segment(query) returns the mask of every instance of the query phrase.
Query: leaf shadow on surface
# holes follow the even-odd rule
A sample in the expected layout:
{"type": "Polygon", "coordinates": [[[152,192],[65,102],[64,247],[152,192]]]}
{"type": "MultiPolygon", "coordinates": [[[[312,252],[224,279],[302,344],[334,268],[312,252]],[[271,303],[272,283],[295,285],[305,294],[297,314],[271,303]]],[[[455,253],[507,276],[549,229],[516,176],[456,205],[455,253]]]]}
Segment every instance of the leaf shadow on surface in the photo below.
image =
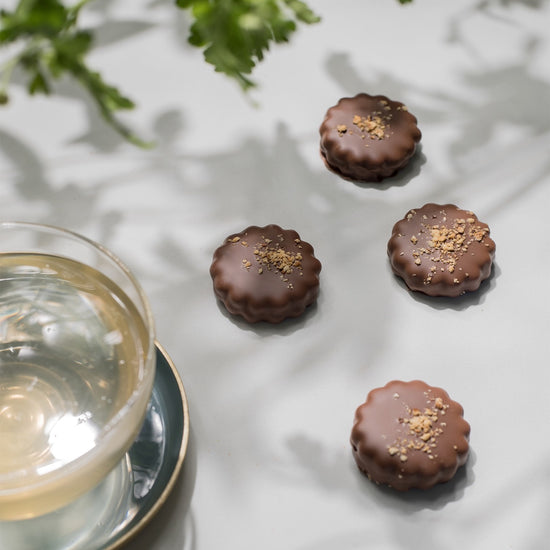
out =
{"type": "Polygon", "coordinates": [[[469,22],[471,18],[480,15],[498,22],[506,23],[512,27],[519,25],[513,15],[509,15],[504,11],[497,11],[519,6],[523,6],[529,9],[536,10],[544,7],[548,0],[478,0],[478,2],[468,7],[462,11],[455,17],[450,20],[447,33],[447,37],[450,42],[461,42],[471,52],[476,51],[466,43],[464,36],[464,26],[469,22]]]}
{"type": "MultiPolygon", "coordinates": [[[[497,177],[507,177],[507,166],[511,171],[519,165],[525,170],[517,184],[504,191],[500,190],[494,194],[492,203],[487,209],[488,214],[513,206],[516,200],[542,183],[550,171],[550,156],[546,155],[546,161],[540,162],[539,149],[550,149],[550,84],[535,66],[543,43],[541,37],[525,32],[525,39],[521,45],[520,58],[512,63],[505,65],[487,63],[479,53],[461,28],[471,15],[477,12],[489,17],[497,17],[489,8],[499,7],[505,8],[519,3],[536,10],[546,4],[548,0],[536,0],[521,2],[512,2],[508,0],[480,1],[470,10],[466,10],[450,24],[449,40],[468,53],[476,62],[476,67],[463,71],[462,77],[465,85],[473,91],[472,97],[463,95],[446,102],[448,115],[461,131],[450,145],[449,151],[458,174],[470,171],[492,170],[497,177]],[[499,167],[490,167],[484,158],[492,140],[504,132],[512,128],[518,137],[501,145],[497,156],[503,164],[499,167]]],[[[517,26],[515,19],[502,10],[497,13],[512,27],[517,26]]],[[[471,186],[476,185],[475,176],[471,186]]]]}
{"type": "Polygon", "coordinates": [[[93,44],[95,49],[107,47],[130,38],[134,38],[156,27],[156,24],[149,21],[135,20],[114,20],[106,19],[93,30],[94,36],[94,40],[93,44]]]}
{"type": "Polygon", "coordinates": [[[351,445],[346,452],[334,453],[334,449],[328,447],[308,436],[300,434],[288,439],[287,444],[289,451],[294,455],[295,463],[303,470],[300,475],[312,478],[316,486],[322,487],[331,493],[347,492],[360,505],[386,506],[407,514],[423,509],[439,510],[448,504],[461,498],[468,486],[472,485],[475,479],[474,470],[476,459],[475,453],[470,448],[470,455],[465,465],[459,468],[454,477],[448,482],[439,484],[428,490],[415,489],[404,492],[396,491],[392,488],[375,484],[359,471],[352,456],[351,445]]]}
{"type": "MultiPolygon", "coordinates": [[[[296,138],[290,135],[286,127],[280,125],[274,143],[246,140],[239,146],[226,153],[208,156],[203,158],[186,156],[182,160],[182,166],[200,165],[205,184],[197,187],[190,186],[185,176],[185,170],[181,171],[186,202],[190,205],[198,201],[205,210],[204,223],[208,224],[208,220],[222,221],[217,242],[209,243],[209,254],[205,257],[202,269],[207,272],[212,253],[228,234],[239,231],[252,224],[278,223],[283,227],[296,229],[303,239],[314,244],[316,255],[324,266],[321,272],[321,287],[318,305],[312,305],[300,318],[287,320],[275,326],[264,323],[251,325],[227,313],[219,302],[216,307],[224,316],[238,327],[267,338],[273,335],[288,334],[303,328],[324,312],[325,302],[331,294],[323,287],[326,270],[330,270],[330,256],[334,238],[331,234],[331,222],[324,218],[323,213],[311,207],[314,198],[323,197],[323,204],[330,204],[330,211],[326,215],[330,220],[338,211],[346,210],[350,219],[365,217],[366,210],[376,218],[375,205],[380,203],[375,198],[367,209],[348,195],[341,195],[333,183],[334,178],[319,165],[320,174],[311,170],[297,152],[296,138]],[[308,216],[304,216],[304,208],[308,209],[308,216]]],[[[171,239],[171,253],[162,253],[162,262],[168,272],[184,274],[190,268],[182,265],[185,242],[176,243],[171,239]]],[[[343,258],[354,256],[349,252],[359,245],[351,239],[335,252],[343,258]]],[[[377,238],[372,234],[356,236],[369,257],[373,253],[366,243],[377,238]]],[[[356,277],[361,277],[360,273],[350,272],[349,279],[350,287],[356,277]]],[[[374,334],[378,330],[373,330],[372,341],[380,341],[374,334]]],[[[212,304],[216,303],[212,290],[208,288],[212,295],[212,304]]],[[[350,329],[350,334],[354,333],[356,329],[350,329]]],[[[211,287],[210,277],[207,285],[211,287]]]]}
{"type": "MultiPolygon", "coordinates": [[[[540,185],[550,170],[550,156],[546,155],[542,161],[538,149],[550,146],[550,82],[539,76],[532,66],[537,58],[541,38],[527,33],[520,59],[504,66],[499,65],[491,66],[474,56],[477,66],[462,71],[460,76],[469,93],[425,89],[407,82],[388,72],[373,72],[371,78],[364,78],[353,65],[348,53],[335,53],[326,60],[327,71],[349,96],[362,91],[385,94],[408,103],[409,96],[416,98],[411,110],[417,116],[421,130],[424,124],[435,127],[452,125],[457,134],[449,142],[447,153],[453,168],[453,175],[439,178],[436,186],[430,188],[429,195],[424,195],[425,202],[433,202],[433,196],[446,196],[448,201],[464,196],[475,198],[479,193],[480,174],[493,173],[506,182],[506,167],[515,168],[520,160],[525,168],[521,180],[505,187],[500,185],[482,215],[490,218],[491,214],[514,204],[514,199],[540,185]],[[504,127],[516,131],[519,139],[503,143],[496,152],[491,142],[504,127]],[[500,159],[501,165],[494,165],[494,157],[500,159]],[[492,159],[493,165],[485,161],[487,157],[492,159]]],[[[456,40],[457,46],[467,51],[471,49],[466,38],[462,36],[456,40]]],[[[429,159],[430,153],[424,145],[423,153],[429,159]]]]}
{"type": "Polygon", "coordinates": [[[107,183],[91,188],[83,189],[75,182],[66,182],[61,186],[54,185],[43,159],[18,138],[0,129],[0,148],[11,166],[9,179],[13,180],[15,192],[27,207],[15,209],[13,204],[4,204],[0,211],[3,219],[8,220],[32,221],[56,225],[75,230],[81,229],[89,220],[95,215],[101,229],[97,239],[106,242],[112,229],[121,220],[116,210],[110,210],[102,213],[98,211],[98,203],[107,183]]]}

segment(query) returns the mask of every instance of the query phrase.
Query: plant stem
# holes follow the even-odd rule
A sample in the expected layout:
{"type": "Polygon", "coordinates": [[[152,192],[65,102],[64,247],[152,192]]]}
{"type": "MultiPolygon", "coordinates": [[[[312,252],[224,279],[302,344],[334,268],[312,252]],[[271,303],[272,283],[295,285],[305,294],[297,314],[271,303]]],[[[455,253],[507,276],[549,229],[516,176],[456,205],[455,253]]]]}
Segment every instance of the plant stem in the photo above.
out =
{"type": "Polygon", "coordinates": [[[0,69],[0,94],[7,98],[7,92],[11,79],[13,73],[15,69],[24,57],[34,50],[39,49],[41,46],[39,38],[32,38],[26,46],[17,54],[6,61],[0,69]]]}

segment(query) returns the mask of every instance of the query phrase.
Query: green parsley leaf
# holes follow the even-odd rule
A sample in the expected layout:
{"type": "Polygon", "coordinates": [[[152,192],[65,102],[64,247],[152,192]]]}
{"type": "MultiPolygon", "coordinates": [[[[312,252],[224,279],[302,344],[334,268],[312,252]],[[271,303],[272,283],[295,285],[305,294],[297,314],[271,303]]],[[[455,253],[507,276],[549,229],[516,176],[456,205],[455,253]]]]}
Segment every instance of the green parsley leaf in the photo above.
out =
{"type": "Polygon", "coordinates": [[[77,29],[78,17],[81,8],[91,0],[83,0],[70,7],[66,6],[59,0],[20,0],[13,12],[0,10],[0,45],[19,41],[23,43],[22,51],[7,63],[2,69],[0,84],[0,105],[8,100],[7,88],[13,71],[18,66],[28,75],[27,91],[32,95],[39,93],[48,94],[52,92],[52,81],[68,76],[77,81],[93,99],[102,118],[127,140],[141,147],[147,147],[151,145],[143,141],[121,123],[116,117],[117,111],[133,109],[135,104],[116,88],[104,82],[100,74],[88,67],[86,57],[92,47],[93,39],[92,32],[77,29]]]}
{"type": "Polygon", "coordinates": [[[249,77],[257,62],[262,61],[271,44],[287,42],[296,30],[298,22],[312,24],[321,20],[300,0],[175,0],[178,7],[191,10],[194,21],[190,30],[189,43],[204,50],[204,57],[207,62],[214,66],[215,70],[237,80],[244,90],[256,85],[249,77]]]}

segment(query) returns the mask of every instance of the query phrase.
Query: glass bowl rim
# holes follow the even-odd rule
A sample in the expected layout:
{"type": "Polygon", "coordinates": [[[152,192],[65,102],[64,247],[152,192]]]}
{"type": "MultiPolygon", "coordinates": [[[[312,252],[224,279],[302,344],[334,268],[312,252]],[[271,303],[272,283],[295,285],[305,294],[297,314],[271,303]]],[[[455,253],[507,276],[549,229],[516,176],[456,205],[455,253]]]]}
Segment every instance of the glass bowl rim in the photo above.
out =
{"type": "MultiPolygon", "coordinates": [[[[148,336],[148,348],[145,360],[146,364],[153,362],[149,377],[153,381],[155,372],[154,357],[156,353],[155,343],[156,339],[154,319],[148,297],[132,272],[122,260],[108,248],[94,240],[75,231],[51,224],[22,221],[0,221],[0,230],[7,229],[41,230],[80,242],[98,251],[114,263],[124,274],[136,291],[142,306],[144,316],[143,320],[146,325],[148,336]]],[[[0,496],[25,492],[32,488],[38,488],[43,485],[48,485],[60,477],[64,477],[88,464],[99,451],[102,446],[100,443],[81,455],[64,463],[42,475],[33,475],[34,479],[33,483],[14,488],[2,489],[2,480],[26,477],[30,473],[28,469],[15,470],[5,474],[0,474],[0,496]]],[[[99,430],[96,440],[101,441],[115,437],[117,433],[117,428],[126,412],[132,408],[142,395],[139,388],[135,388],[125,404],[117,411],[112,419],[99,430]]]]}

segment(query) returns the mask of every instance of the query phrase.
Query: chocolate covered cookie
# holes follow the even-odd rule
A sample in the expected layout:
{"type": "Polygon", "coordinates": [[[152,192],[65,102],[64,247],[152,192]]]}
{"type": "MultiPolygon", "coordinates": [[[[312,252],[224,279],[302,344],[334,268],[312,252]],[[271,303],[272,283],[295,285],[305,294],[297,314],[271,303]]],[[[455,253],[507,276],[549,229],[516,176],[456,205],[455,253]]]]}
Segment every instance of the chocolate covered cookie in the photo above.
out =
{"type": "Polygon", "coordinates": [[[327,168],[346,179],[359,182],[377,182],[394,174],[408,163],[414,153],[421,138],[421,133],[417,126],[417,120],[402,102],[393,101],[382,95],[373,96],[361,93],[353,97],[340,99],[336,106],[329,108],[320,127],[320,151],[327,168]]]}
{"type": "Polygon", "coordinates": [[[277,225],[268,225],[264,227],[251,226],[241,232],[229,236],[221,246],[215,251],[210,269],[215,293],[230,313],[242,316],[249,322],[265,321],[277,324],[286,318],[300,316],[309,305],[315,301],[319,292],[319,274],[321,270],[321,264],[314,254],[313,246],[302,240],[296,231],[283,229],[277,225]]]}
{"type": "Polygon", "coordinates": [[[413,488],[428,489],[436,484],[450,480],[468,458],[470,425],[464,420],[462,406],[450,398],[442,388],[432,387],[421,381],[409,381],[390,381],[386,386],[372,390],[368,395],[365,403],[357,408],[350,439],[354,458],[360,470],[376,483],[390,486],[402,492],[413,488]]]}
{"type": "Polygon", "coordinates": [[[495,251],[495,243],[490,237],[490,230],[487,224],[480,222],[473,212],[460,209],[452,204],[441,205],[430,203],[418,209],[410,210],[403,219],[395,223],[387,248],[390,263],[394,273],[403,279],[409,289],[433,296],[442,296],[455,297],[479,288],[482,281],[489,277],[495,251]]]}

